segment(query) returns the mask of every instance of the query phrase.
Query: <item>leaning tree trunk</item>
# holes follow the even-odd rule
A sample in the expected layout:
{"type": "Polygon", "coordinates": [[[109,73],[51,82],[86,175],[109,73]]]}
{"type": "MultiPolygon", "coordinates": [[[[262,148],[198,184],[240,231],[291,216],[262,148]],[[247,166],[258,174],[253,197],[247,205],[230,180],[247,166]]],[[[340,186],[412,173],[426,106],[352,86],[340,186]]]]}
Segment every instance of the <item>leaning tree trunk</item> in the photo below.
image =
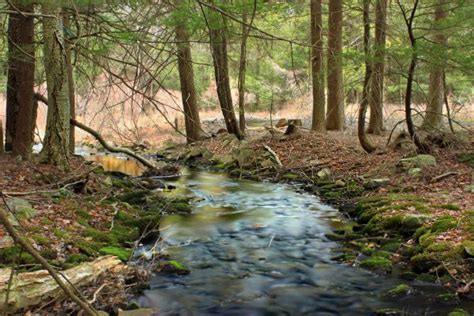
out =
{"type": "Polygon", "coordinates": [[[442,125],[443,119],[444,85],[443,76],[446,57],[447,38],[442,29],[442,22],[447,18],[448,14],[447,6],[448,2],[447,0],[439,0],[435,8],[434,17],[434,42],[436,47],[433,51],[437,54],[431,58],[431,63],[428,100],[425,117],[422,127],[424,130],[439,129],[442,125]]]}
{"type": "MultiPolygon", "coordinates": [[[[75,120],[75,112],[76,102],[75,91],[74,70],[72,62],[72,57],[73,47],[70,41],[65,40],[65,57],[67,73],[68,83],[69,98],[70,112],[70,118],[75,120]]],[[[74,154],[75,150],[75,129],[73,125],[70,125],[69,142],[69,149],[71,154],[74,154]]],[[[63,13],[64,15],[63,20],[65,32],[64,33],[65,39],[67,36],[67,30],[70,29],[70,17],[68,12],[64,11],[63,13]]]]}
{"type": "Polygon", "coordinates": [[[312,87],[313,99],[312,130],[320,132],[325,132],[326,128],[325,123],[325,105],[324,82],[323,57],[323,46],[322,23],[322,0],[311,0],[310,6],[311,16],[311,44],[312,48],[311,53],[312,87]]]}
{"type": "Polygon", "coordinates": [[[363,0],[363,11],[364,33],[364,45],[365,67],[365,75],[364,82],[362,99],[360,104],[358,116],[358,134],[359,142],[366,152],[371,153],[376,149],[369,141],[365,132],[365,124],[366,114],[368,106],[368,98],[371,90],[370,84],[371,78],[373,74],[372,69],[372,64],[370,60],[369,48],[370,42],[370,20],[369,16],[370,8],[370,0],[363,0]]]}
{"type": "Polygon", "coordinates": [[[46,76],[48,95],[48,107],[46,133],[43,143],[43,149],[41,153],[41,158],[43,162],[66,166],[68,162],[69,153],[70,111],[68,84],[63,33],[63,26],[60,8],[52,4],[46,3],[42,5],[43,19],[44,55],[44,61],[46,76]]]}
{"type": "Polygon", "coordinates": [[[374,61],[372,69],[373,73],[372,72],[371,86],[369,98],[370,114],[368,133],[379,135],[383,132],[383,101],[384,79],[385,54],[386,34],[387,24],[386,26],[387,0],[377,0],[375,6],[375,31],[374,54],[374,61]]]}
{"type": "Polygon", "coordinates": [[[229,75],[226,32],[225,27],[225,21],[223,17],[218,22],[219,16],[215,14],[211,14],[212,21],[209,30],[211,49],[213,59],[217,90],[218,98],[224,118],[227,129],[228,132],[237,136],[237,138],[241,139],[242,135],[237,122],[233,106],[229,75]]]}
{"type": "Polygon", "coordinates": [[[7,102],[6,141],[5,146],[7,151],[13,151],[14,155],[20,155],[25,159],[29,159],[31,154],[36,117],[36,109],[34,99],[34,80],[35,62],[34,31],[34,19],[31,15],[27,15],[17,12],[33,13],[33,4],[23,4],[19,1],[12,1],[11,8],[8,25],[8,71],[7,94],[7,102]]]}
{"type": "MultiPolygon", "coordinates": [[[[179,22],[176,28],[177,51],[178,57],[178,68],[180,80],[183,107],[185,118],[186,137],[189,144],[200,139],[201,127],[198,107],[197,102],[197,94],[195,89],[195,85],[193,68],[191,50],[189,40],[189,35],[186,29],[186,25],[182,22],[179,22]]],[[[178,4],[182,1],[179,0],[175,2],[178,4]]]]}
{"type": "Polygon", "coordinates": [[[344,130],[344,98],[343,81],[342,58],[342,38],[343,16],[343,0],[329,0],[328,45],[327,77],[328,93],[328,110],[326,126],[327,130],[344,130]]]}

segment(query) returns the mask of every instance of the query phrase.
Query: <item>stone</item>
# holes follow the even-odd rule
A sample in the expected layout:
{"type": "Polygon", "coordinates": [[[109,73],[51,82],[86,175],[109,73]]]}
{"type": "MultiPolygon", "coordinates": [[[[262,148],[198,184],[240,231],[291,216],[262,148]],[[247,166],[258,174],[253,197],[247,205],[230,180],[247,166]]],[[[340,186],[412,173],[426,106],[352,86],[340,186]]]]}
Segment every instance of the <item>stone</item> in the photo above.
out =
{"type": "Polygon", "coordinates": [[[288,120],[286,118],[282,118],[279,120],[278,121],[275,126],[276,128],[280,128],[284,127],[288,125],[288,120]]]}
{"type": "Polygon", "coordinates": [[[344,181],[340,180],[336,180],[334,184],[338,187],[345,187],[346,183],[344,181]]]}
{"type": "Polygon", "coordinates": [[[406,284],[401,284],[388,291],[387,295],[388,294],[389,296],[398,297],[408,295],[412,289],[411,288],[411,287],[406,284]]]}
{"type": "Polygon", "coordinates": [[[262,168],[270,168],[274,166],[274,162],[270,159],[266,159],[262,161],[261,160],[260,164],[262,168]]]}
{"type": "Polygon", "coordinates": [[[408,231],[413,232],[424,224],[430,217],[425,215],[411,214],[412,215],[409,214],[404,217],[401,222],[401,226],[403,231],[408,231]]]}
{"type": "Polygon", "coordinates": [[[113,186],[113,182],[111,177],[109,176],[108,176],[103,180],[103,184],[107,186],[107,187],[111,187],[113,186]]]}
{"type": "Polygon", "coordinates": [[[423,168],[428,166],[432,166],[436,165],[436,159],[434,156],[430,155],[417,155],[417,156],[406,158],[401,159],[397,165],[403,169],[401,170],[408,170],[412,168],[423,168]]]}
{"type": "Polygon", "coordinates": [[[8,205],[11,210],[15,213],[16,218],[21,219],[28,219],[32,218],[37,215],[37,212],[28,201],[25,200],[20,198],[13,198],[8,201],[8,205]]]}
{"type": "Polygon", "coordinates": [[[320,180],[325,180],[329,179],[332,175],[332,173],[330,169],[328,168],[322,168],[317,174],[318,178],[322,179],[320,180]]]}
{"type": "Polygon", "coordinates": [[[410,168],[407,173],[412,177],[416,177],[420,175],[422,171],[422,169],[420,168],[410,168]]]}
{"type": "Polygon", "coordinates": [[[465,241],[463,244],[464,250],[467,255],[471,257],[474,257],[474,241],[465,241]]]}
{"type": "Polygon", "coordinates": [[[375,189],[384,186],[388,185],[390,183],[390,179],[388,178],[382,178],[378,179],[369,179],[365,182],[364,183],[364,188],[369,189],[375,189]]]}

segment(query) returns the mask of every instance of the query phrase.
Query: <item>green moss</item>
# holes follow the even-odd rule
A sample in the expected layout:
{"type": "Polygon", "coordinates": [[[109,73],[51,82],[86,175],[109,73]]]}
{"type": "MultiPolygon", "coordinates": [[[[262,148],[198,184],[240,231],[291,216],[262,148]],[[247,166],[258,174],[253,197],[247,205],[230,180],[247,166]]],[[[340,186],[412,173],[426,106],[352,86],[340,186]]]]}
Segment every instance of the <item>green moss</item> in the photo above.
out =
{"type": "Polygon", "coordinates": [[[401,244],[400,242],[390,242],[392,243],[388,243],[382,246],[381,249],[385,251],[394,253],[395,252],[400,248],[401,244]]]}
{"type": "Polygon", "coordinates": [[[419,241],[420,245],[424,247],[428,247],[428,246],[436,241],[436,235],[430,232],[428,232],[421,236],[420,235],[419,241]]]}
{"type": "Polygon", "coordinates": [[[86,220],[87,221],[91,219],[91,216],[90,215],[86,210],[82,209],[78,209],[76,212],[76,214],[79,218],[80,219],[86,220]]]}
{"type": "Polygon", "coordinates": [[[453,245],[449,242],[441,242],[437,243],[434,243],[428,246],[426,250],[428,252],[441,252],[449,250],[452,246],[453,245]]]}
{"type": "Polygon", "coordinates": [[[387,294],[391,296],[403,296],[409,294],[410,290],[411,292],[411,287],[406,284],[401,284],[388,291],[388,293],[387,294]]]}
{"type": "Polygon", "coordinates": [[[412,238],[416,241],[419,241],[420,237],[425,234],[431,232],[430,228],[426,226],[425,226],[418,228],[415,232],[412,238]]]}
{"type": "Polygon", "coordinates": [[[54,224],[53,221],[49,220],[51,219],[45,218],[41,218],[40,220],[40,224],[45,225],[50,225],[54,224]]]}
{"type": "Polygon", "coordinates": [[[370,270],[382,272],[390,272],[392,268],[392,262],[388,259],[384,257],[373,257],[366,259],[361,262],[360,265],[362,267],[370,270]]]}
{"type": "Polygon", "coordinates": [[[171,273],[181,275],[189,274],[190,270],[185,266],[179,262],[177,261],[172,260],[167,262],[163,264],[160,268],[161,271],[167,273],[171,273]]]}
{"type": "Polygon", "coordinates": [[[94,241],[104,243],[108,243],[108,244],[112,243],[116,243],[118,241],[113,237],[115,236],[108,231],[102,231],[95,229],[91,227],[87,227],[84,232],[84,236],[91,237],[94,241]]]}
{"type": "Polygon", "coordinates": [[[71,233],[65,230],[57,228],[53,229],[53,232],[56,237],[63,239],[67,239],[71,238],[71,233]]]}
{"type": "Polygon", "coordinates": [[[84,239],[78,239],[73,242],[74,245],[79,249],[81,253],[88,255],[86,256],[94,257],[98,255],[98,252],[100,248],[100,244],[97,243],[92,241],[88,241],[84,239]]]}
{"type": "Polygon", "coordinates": [[[9,265],[14,264],[12,263],[19,264],[32,264],[36,263],[36,261],[30,254],[25,252],[26,251],[22,251],[21,247],[17,246],[12,247],[0,249],[0,264],[9,265]]]}
{"type": "Polygon", "coordinates": [[[51,244],[50,240],[42,235],[36,234],[34,234],[29,237],[36,242],[38,244],[42,246],[47,246],[51,244]]]}
{"type": "Polygon", "coordinates": [[[49,248],[44,248],[44,249],[40,251],[40,255],[44,258],[48,260],[52,260],[57,258],[57,251],[53,249],[49,248]]]}
{"type": "Polygon", "coordinates": [[[283,175],[282,178],[288,180],[293,181],[298,179],[299,177],[299,175],[292,173],[287,173],[283,175]]]}
{"type": "Polygon", "coordinates": [[[124,248],[110,246],[108,247],[104,247],[99,250],[100,253],[104,255],[111,255],[116,256],[121,260],[125,262],[128,261],[132,254],[132,250],[124,248]]]}
{"type": "Polygon", "coordinates": [[[447,294],[441,294],[437,296],[437,300],[444,303],[457,303],[459,302],[459,298],[458,298],[457,294],[449,293],[445,293],[447,294]]]}
{"type": "Polygon", "coordinates": [[[126,202],[132,205],[144,205],[146,202],[146,196],[151,192],[147,190],[135,190],[137,191],[128,192],[121,194],[116,197],[119,201],[126,202]]]}
{"type": "Polygon", "coordinates": [[[411,258],[410,261],[416,271],[421,272],[427,272],[432,268],[438,265],[438,261],[434,255],[426,252],[422,252],[424,253],[418,254],[416,255],[411,258]]]}
{"type": "Polygon", "coordinates": [[[431,230],[433,231],[431,232],[441,233],[453,228],[457,227],[458,223],[458,222],[454,217],[448,216],[444,216],[440,218],[432,225],[431,230]]]}
{"type": "Polygon", "coordinates": [[[461,210],[461,207],[459,205],[453,204],[433,204],[435,205],[431,205],[436,208],[450,210],[457,211],[461,210]]]}
{"type": "Polygon", "coordinates": [[[458,155],[458,160],[463,163],[464,163],[473,168],[474,168],[474,152],[466,152],[458,155]]]}
{"type": "Polygon", "coordinates": [[[88,256],[83,254],[72,254],[66,257],[66,264],[72,265],[76,265],[77,264],[88,260],[88,256]]]}
{"type": "Polygon", "coordinates": [[[470,316],[470,313],[466,311],[465,310],[460,308],[457,308],[455,309],[448,314],[448,316],[470,316]]]}

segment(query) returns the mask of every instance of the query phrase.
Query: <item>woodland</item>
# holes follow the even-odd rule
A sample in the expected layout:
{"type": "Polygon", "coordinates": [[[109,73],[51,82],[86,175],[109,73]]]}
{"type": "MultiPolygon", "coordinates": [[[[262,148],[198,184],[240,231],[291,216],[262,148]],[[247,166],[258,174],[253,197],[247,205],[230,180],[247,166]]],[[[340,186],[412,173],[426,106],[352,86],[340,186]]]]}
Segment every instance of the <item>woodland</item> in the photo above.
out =
{"type": "Polygon", "coordinates": [[[474,315],[474,2],[467,0],[131,0],[1,0],[0,83],[0,315],[474,315]]]}

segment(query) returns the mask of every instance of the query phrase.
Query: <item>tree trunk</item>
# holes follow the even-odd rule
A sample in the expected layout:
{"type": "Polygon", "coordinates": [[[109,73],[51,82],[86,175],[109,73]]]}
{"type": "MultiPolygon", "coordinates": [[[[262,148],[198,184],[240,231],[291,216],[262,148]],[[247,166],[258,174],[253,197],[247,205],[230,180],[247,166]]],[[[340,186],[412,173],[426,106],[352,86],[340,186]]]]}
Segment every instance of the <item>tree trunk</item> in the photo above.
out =
{"type": "Polygon", "coordinates": [[[387,0],[377,0],[375,6],[375,32],[374,55],[374,61],[372,69],[372,74],[370,94],[369,98],[370,114],[368,133],[379,135],[383,132],[383,101],[384,79],[385,54],[386,34],[387,24],[386,26],[387,0]]]}
{"type": "Polygon", "coordinates": [[[310,6],[311,16],[311,43],[312,47],[311,54],[312,84],[313,102],[312,125],[312,130],[320,132],[325,132],[326,128],[325,123],[325,105],[324,82],[323,57],[323,46],[322,23],[322,0],[311,0],[310,6]]]}
{"type": "Polygon", "coordinates": [[[0,154],[4,154],[4,140],[3,127],[3,123],[1,119],[0,122],[0,154]]]}
{"type": "Polygon", "coordinates": [[[43,14],[57,16],[54,18],[43,16],[44,57],[44,62],[46,75],[48,95],[48,107],[46,133],[43,143],[43,149],[41,153],[41,158],[43,162],[50,163],[57,165],[67,166],[69,154],[70,120],[70,112],[68,84],[63,33],[63,26],[60,8],[52,4],[46,3],[41,6],[43,14]]]}
{"type": "Polygon", "coordinates": [[[343,81],[342,58],[342,41],[343,7],[343,0],[329,0],[328,45],[328,66],[327,74],[328,96],[328,109],[326,127],[329,130],[344,130],[344,100],[343,81]]]}
{"type": "Polygon", "coordinates": [[[247,24],[247,19],[248,15],[247,10],[247,0],[243,0],[242,19],[243,22],[242,27],[242,38],[240,55],[239,72],[238,86],[239,94],[239,123],[240,131],[244,134],[246,126],[245,117],[245,80],[246,76],[247,56],[247,42],[255,16],[257,8],[257,0],[253,0],[253,9],[249,27],[247,24]]]}
{"type": "Polygon", "coordinates": [[[438,0],[434,14],[434,42],[436,46],[436,56],[432,57],[430,73],[428,101],[425,117],[422,127],[424,130],[438,129],[442,126],[443,118],[444,88],[443,76],[446,57],[446,52],[447,38],[440,25],[448,16],[447,4],[447,0],[438,0]]]}
{"type": "Polygon", "coordinates": [[[358,134],[359,142],[366,152],[371,153],[376,149],[369,141],[365,132],[365,125],[366,113],[368,106],[368,98],[371,90],[370,84],[371,78],[373,74],[372,69],[372,64],[370,60],[369,50],[370,42],[370,20],[369,16],[370,8],[370,0],[363,0],[363,10],[364,32],[364,45],[365,67],[365,76],[364,81],[363,94],[359,109],[358,118],[358,134]]]}
{"type": "Polygon", "coordinates": [[[225,25],[225,21],[223,17],[211,12],[211,25],[209,25],[209,33],[216,80],[218,98],[224,118],[227,129],[228,132],[237,136],[237,138],[242,139],[242,135],[237,122],[233,106],[230,84],[228,63],[227,44],[225,25]]]}
{"type": "MultiPolygon", "coordinates": [[[[178,57],[178,68],[180,80],[182,98],[183,100],[183,107],[185,118],[186,137],[189,144],[200,139],[201,131],[201,127],[198,107],[197,102],[197,94],[195,88],[194,76],[191,51],[189,40],[189,35],[186,29],[186,25],[182,22],[179,22],[176,28],[177,51],[178,57]]],[[[177,0],[175,4],[181,3],[181,0],[177,0]]]]}
{"type": "Polygon", "coordinates": [[[25,159],[29,159],[31,154],[36,117],[36,110],[34,100],[34,81],[35,61],[34,57],[35,53],[34,40],[34,18],[17,13],[17,10],[24,12],[33,12],[33,5],[28,5],[22,4],[18,1],[13,1],[11,9],[14,13],[9,14],[8,33],[8,47],[9,51],[8,60],[7,106],[6,139],[5,147],[7,151],[13,151],[14,155],[20,155],[25,159]]]}
{"type": "MultiPolygon", "coordinates": [[[[65,56],[67,73],[68,83],[69,98],[70,112],[70,118],[75,119],[76,98],[75,97],[75,87],[74,74],[72,60],[72,56],[73,48],[71,42],[65,39],[65,56]]],[[[72,125],[70,125],[69,142],[69,149],[71,154],[74,154],[75,150],[75,127],[72,125]]],[[[63,21],[65,30],[64,35],[66,39],[67,36],[66,30],[70,29],[70,17],[68,13],[64,11],[63,21]]]]}

